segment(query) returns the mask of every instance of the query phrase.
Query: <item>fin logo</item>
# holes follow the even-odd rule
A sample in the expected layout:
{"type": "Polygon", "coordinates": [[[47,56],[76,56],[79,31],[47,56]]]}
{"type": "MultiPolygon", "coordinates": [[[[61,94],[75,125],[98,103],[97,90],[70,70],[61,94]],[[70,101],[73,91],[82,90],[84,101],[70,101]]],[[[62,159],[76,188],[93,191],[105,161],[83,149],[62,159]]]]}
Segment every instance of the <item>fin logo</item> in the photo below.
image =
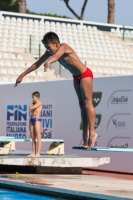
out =
{"type": "MultiPolygon", "coordinates": [[[[96,117],[95,124],[95,128],[96,130],[99,125],[100,125],[102,116],[101,114],[97,114],[96,117]]],[[[81,121],[80,126],[80,130],[83,130],[83,125],[81,121]]]]}
{"type": "Polygon", "coordinates": [[[20,121],[24,120],[22,121],[27,121],[27,105],[22,105],[24,106],[20,105],[7,105],[7,121],[20,121]]]}
{"type": "Polygon", "coordinates": [[[92,102],[94,107],[98,106],[99,102],[100,103],[102,96],[102,92],[94,92],[92,96],[92,102]]]}

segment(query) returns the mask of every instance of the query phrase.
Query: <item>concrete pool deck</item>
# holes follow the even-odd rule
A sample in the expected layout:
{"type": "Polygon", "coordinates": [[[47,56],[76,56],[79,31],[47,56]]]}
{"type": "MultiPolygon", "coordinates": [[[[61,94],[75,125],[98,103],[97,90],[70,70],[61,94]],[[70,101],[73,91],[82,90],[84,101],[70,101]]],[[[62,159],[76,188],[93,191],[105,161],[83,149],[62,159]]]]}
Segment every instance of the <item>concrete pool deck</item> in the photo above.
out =
{"type": "Polygon", "coordinates": [[[111,177],[111,173],[105,173],[99,172],[101,173],[91,171],[86,171],[84,170],[82,175],[63,175],[29,174],[21,174],[16,176],[15,174],[0,174],[0,187],[3,188],[13,189],[17,189],[22,191],[29,190],[32,192],[32,190],[36,191],[41,194],[50,192],[50,194],[55,193],[55,196],[62,196],[63,198],[63,194],[70,195],[68,196],[72,197],[67,199],[92,199],[121,200],[126,200],[133,199],[133,176],[131,175],[125,175],[124,177],[121,175],[111,177]]]}

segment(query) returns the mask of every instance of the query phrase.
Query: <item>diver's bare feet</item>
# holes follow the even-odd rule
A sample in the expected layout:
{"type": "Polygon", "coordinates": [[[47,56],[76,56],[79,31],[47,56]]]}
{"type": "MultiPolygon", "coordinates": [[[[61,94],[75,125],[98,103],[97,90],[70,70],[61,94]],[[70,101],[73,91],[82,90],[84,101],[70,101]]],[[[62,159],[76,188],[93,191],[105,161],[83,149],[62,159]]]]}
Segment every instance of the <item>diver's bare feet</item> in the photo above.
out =
{"type": "Polygon", "coordinates": [[[87,149],[88,147],[88,145],[83,144],[79,147],[87,149]]]}
{"type": "Polygon", "coordinates": [[[40,157],[40,154],[38,152],[37,154],[35,154],[31,157],[40,157]]]}
{"type": "Polygon", "coordinates": [[[88,144],[88,149],[91,149],[95,144],[96,140],[98,136],[99,135],[95,132],[94,134],[90,134],[88,144]]]}
{"type": "Polygon", "coordinates": [[[33,154],[28,155],[28,157],[32,157],[36,154],[35,153],[31,153],[33,154]]]}

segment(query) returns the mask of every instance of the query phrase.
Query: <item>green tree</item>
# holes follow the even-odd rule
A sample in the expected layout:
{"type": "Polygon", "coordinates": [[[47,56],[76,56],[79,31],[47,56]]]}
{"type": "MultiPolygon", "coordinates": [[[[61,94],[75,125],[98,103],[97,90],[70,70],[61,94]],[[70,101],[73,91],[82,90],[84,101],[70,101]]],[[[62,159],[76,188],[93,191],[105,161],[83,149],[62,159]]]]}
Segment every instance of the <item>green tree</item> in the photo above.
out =
{"type": "Polygon", "coordinates": [[[52,17],[63,18],[72,19],[66,16],[61,16],[56,14],[44,13],[39,13],[33,12],[27,9],[26,12],[27,14],[31,14],[38,15],[52,17]]]}
{"type": "Polygon", "coordinates": [[[17,0],[0,0],[0,9],[1,11],[5,11],[18,12],[18,7],[17,0]]]}

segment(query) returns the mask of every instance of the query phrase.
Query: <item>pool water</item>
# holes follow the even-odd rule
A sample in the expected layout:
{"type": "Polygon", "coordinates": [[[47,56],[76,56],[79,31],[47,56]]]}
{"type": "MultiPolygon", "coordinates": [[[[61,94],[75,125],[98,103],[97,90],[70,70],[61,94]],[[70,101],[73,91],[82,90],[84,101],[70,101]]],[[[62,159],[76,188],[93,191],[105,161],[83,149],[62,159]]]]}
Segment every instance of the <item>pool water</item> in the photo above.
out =
{"type": "Polygon", "coordinates": [[[15,191],[6,190],[4,189],[0,189],[0,200],[57,200],[57,199],[59,200],[59,198],[49,197],[37,195],[27,193],[15,191]]]}

